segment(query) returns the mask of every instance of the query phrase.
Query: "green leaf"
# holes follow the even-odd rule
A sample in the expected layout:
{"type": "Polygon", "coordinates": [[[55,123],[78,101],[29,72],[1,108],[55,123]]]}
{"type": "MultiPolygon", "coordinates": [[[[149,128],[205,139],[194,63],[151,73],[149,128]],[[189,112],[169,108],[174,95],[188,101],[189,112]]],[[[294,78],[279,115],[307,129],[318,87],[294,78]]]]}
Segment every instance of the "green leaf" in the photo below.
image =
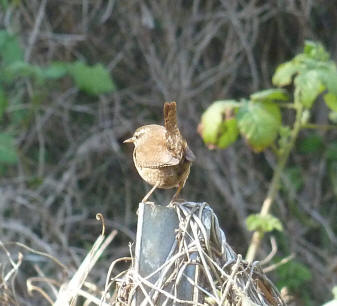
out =
{"type": "Polygon", "coordinates": [[[211,148],[215,147],[224,148],[228,147],[231,144],[236,141],[239,131],[238,132],[237,122],[234,116],[234,112],[239,106],[238,102],[234,100],[223,100],[214,102],[203,114],[201,119],[201,123],[199,126],[199,131],[205,143],[211,148]]]}
{"type": "Polygon", "coordinates": [[[46,67],[42,67],[35,65],[22,61],[16,61],[6,67],[5,72],[5,82],[11,82],[15,79],[19,77],[26,77],[33,78],[39,82],[43,83],[47,79],[57,79],[62,77],[68,72],[67,68],[67,64],[62,62],[56,62],[46,67]]]}
{"type": "Polygon", "coordinates": [[[90,94],[98,95],[104,93],[112,92],[115,88],[114,84],[110,76],[108,71],[101,64],[97,64],[93,66],[89,66],[82,62],[77,62],[68,65],[68,70],[75,82],[77,87],[82,90],[90,94]]]}
{"type": "Polygon", "coordinates": [[[305,54],[318,61],[326,61],[329,59],[329,55],[321,43],[317,42],[309,41],[305,41],[304,51],[304,55],[305,54]]]}
{"type": "MultiPolygon", "coordinates": [[[[312,276],[309,268],[299,262],[295,261],[290,261],[280,266],[277,270],[277,274],[278,278],[277,283],[278,288],[282,288],[286,286],[288,288],[293,291],[297,290],[304,285],[310,280],[312,276]]],[[[305,288],[304,290],[306,290],[306,286],[305,288]]]]}
{"type": "Polygon", "coordinates": [[[329,92],[323,96],[324,98],[324,100],[326,104],[329,108],[330,109],[335,112],[337,112],[337,96],[329,92]]]}
{"type": "Polygon", "coordinates": [[[260,91],[253,94],[250,97],[252,101],[266,102],[277,101],[287,101],[289,100],[289,96],[286,90],[282,89],[265,89],[267,90],[260,91]]]}
{"type": "Polygon", "coordinates": [[[22,61],[17,61],[8,66],[5,70],[5,77],[6,77],[5,81],[10,82],[12,82],[15,78],[20,77],[33,77],[38,80],[43,80],[44,78],[42,70],[39,66],[32,65],[26,62],[22,61]]]}
{"type": "Polygon", "coordinates": [[[270,232],[274,230],[281,231],[283,231],[283,227],[279,219],[273,216],[268,214],[268,215],[263,216],[259,214],[252,214],[247,217],[246,222],[247,229],[250,231],[258,231],[263,233],[270,232]]]}
{"type": "Polygon", "coordinates": [[[294,81],[295,85],[295,103],[300,103],[307,108],[311,108],[313,103],[321,92],[324,91],[325,87],[320,79],[320,74],[316,70],[311,70],[307,72],[300,74],[296,77],[294,81]]]}
{"type": "Polygon", "coordinates": [[[277,104],[269,102],[263,103],[254,103],[250,102],[241,107],[238,112],[236,117],[238,121],[238,126],[240,131],[243,136],[247,141],[252,148],[257,152],[261,151],[273,143],[277,136],[279,129],[281,125],[281,114],[279,106],[277,104]]]}
{"type": "Polygon", "coordinates": [[[7,9],[9,5],[8,0],[0,0],[0,5],[5,11],[7,9]]]}
{"type": "Polygon", "coordinates": [[[0,164],[13,164],[17,162],[17,155],[16,150],[14,145],[14,141],[13,137],[8,134],[4,133],[0,133],[0,164]]]}
{"type": "Polygon", "coordinates": [[[235,118],[231,118],[222,122],[219,129],[219,137],[216,146],[223,149],[228,147],[230,145],[236,141],[239,134],[239,130],[238,128],[237,121],[235,118]]]}
{"type": "Polygon", "coordinates": [[[5,65],[8,65],[17,61],[22,61],[23,59],[23,51],[20,46],[19,42],[16,36],[11,34],[4,30],[0,30],[0,56],[2,60],[5,65]]]}
{"type": "Polygon", "coordinates": [[[46,78],[51,79],[58,79],[66,75],[68,71],[67,68],[67,64],[63,62],[53,62],[47,67],[42,69],[43,76],[46,78]]]}
{"type": "Polygon", "coordinates": [[[289,61],[279,65],[276,70],[273,76],[272,81],[273,84],[280,87],[285,86],[291,84],[292,80],[292,78],[299,70],[299,66],[295,63],[293,61],[289,61]]]}
{"type": "Polygon", "coordinates": [[[330,63],[332,64],[330,65],[324,69],[319,69],[318,72],[320,74],[320,78],[321,80],[328,90],[328,91],[336,96],[337,96],[337,71],[336,67],[334,63],[330,63]]]}

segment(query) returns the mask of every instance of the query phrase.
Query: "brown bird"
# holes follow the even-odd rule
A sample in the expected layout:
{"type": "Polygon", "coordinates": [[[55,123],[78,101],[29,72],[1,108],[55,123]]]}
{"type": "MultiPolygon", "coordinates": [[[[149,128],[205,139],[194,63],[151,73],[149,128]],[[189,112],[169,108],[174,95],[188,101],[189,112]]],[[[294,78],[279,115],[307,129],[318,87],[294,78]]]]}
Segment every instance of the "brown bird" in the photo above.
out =
{"type": "Polygon", "coordinates": [[[135,147],[133,153],[133,157],[134,163],[138,172],[143,179],[153,187],[146,195],[141,202],[145,203],[152,193],[157,188],[169,189],[177,186],[177,190],[172,199],[171,203],[176,199],[184,185],[189,175],[191,163],[195,160],[195,156],[188,146],[186,141],[182,136],[177,125],[176,110],[176,102],[165,102],[164,107],[164,126],[152,124],[139,127],[135,132],[131,138],[125,140],[124,143],[132,142],[135,147]]]}

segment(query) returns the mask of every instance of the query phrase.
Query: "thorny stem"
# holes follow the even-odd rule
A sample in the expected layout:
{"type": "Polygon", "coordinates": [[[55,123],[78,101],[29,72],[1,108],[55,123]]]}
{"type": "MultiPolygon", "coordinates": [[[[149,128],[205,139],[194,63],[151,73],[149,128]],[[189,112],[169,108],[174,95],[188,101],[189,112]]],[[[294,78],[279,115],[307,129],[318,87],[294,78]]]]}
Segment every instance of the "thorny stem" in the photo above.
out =
{"type": "MultiPolygon", "coordinates": [[[[275,169],[271,183],[269,187],[267,195],[262,205],[260,213],[261,216],[266,216],[269,212],[277,194],[279,190],[280,184],[281,175],[283,171],[287,161],[290,153],[295,144],[297,137],[302,126],[301,119],[302,121],[303,107],[299,103],[296,107],[296,117],[289,141],[288,143],[280,153],[278,157],[278,161],[275,169]]],[[[264,233],[260,231],[255,231],[253,234],[247,253],[246,258],[247,262],[252,262],[254,260],[255,256],[263,238],[264,233]]]]}

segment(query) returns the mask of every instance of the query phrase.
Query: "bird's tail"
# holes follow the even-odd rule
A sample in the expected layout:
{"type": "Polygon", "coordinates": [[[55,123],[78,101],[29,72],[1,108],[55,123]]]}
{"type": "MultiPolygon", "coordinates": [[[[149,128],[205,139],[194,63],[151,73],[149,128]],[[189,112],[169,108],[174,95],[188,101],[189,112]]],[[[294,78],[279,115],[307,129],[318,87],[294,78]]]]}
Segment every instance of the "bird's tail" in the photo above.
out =
{"type": "Polygon", "coordinates": [[[165,102],[164,107],[164,121],[165,127],[169,134],[174,135],[180,135],[180,134],[177,123],[176,108],[176,102],[165,102]]]}

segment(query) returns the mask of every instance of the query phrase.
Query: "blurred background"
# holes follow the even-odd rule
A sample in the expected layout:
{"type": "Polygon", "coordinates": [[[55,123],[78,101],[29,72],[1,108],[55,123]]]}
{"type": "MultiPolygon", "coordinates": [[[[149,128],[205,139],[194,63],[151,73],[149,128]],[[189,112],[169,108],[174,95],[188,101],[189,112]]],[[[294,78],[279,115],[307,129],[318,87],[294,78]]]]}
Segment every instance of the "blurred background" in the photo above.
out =
{"type": "MultiPolygon", "coordinates": [[[[282,1],[231,0],[215,1],[182,1],[48,0],[0,0],[0,112],[1,120],[0,143],[0,242],[16,241],[54,256],[71,270],[76,270],[102,228],[95,218],[97,212],[103,213],[108,230],[116,229],[120,232],[88,278],[103,289],[109,264],[116,258],[129,255],[129,242],[135,239],[138,203],[150,188],[139,178],[132,161],[133,146],[121,143],[139,126],[150,123],[163,123],[162,109],[164,101],[177,100],[179,125],[197,158],[182,194],[189,201],[208,202],[218,215],[221,226],[235,251],[245,255],[251,235],[246,229],[245,220],[248,214],[258,212],[267,191],[275,161],[271,152],[254,154],[242,140],[226,150],[209,150],[203,143],[197,131],[202,113],[214,100],[246,97],[254,91],[271,87],[271,77],[277,65],[289,59],[302,50],[305,39],[319,40],[326,47],[333,60],[337,61],[337,7],[335,1],[286,0],[282,1]]],[[[291,254],[295,254],[294,260],[272,272],[270,276],[279,289],[286,285],[298,305],[318,305],[331,299],[331,289],[337,280],[337,157],[332,154],[331,145],[337,149],[336,130],[321,132],[308,131],[301,134],[295,151],[291,155],[273,211],[282,220],[284,232],[267,235],[257,258],[263,259],[271,251],[270,236],[277,237],[278,253],[271,263],[291,254]]],[[[62,283],[65,277],[54,263],[17,246],[7,247],[16,259],[20,250],[25,256],[13,286],[0,288],[5,294],[12,295],[15,286],[16,303],[20,305],[43,305],[47,302],[37,293],[29,297],[26,287],[27,278],[43,274],[62,283]]],[[[312,122],[327,123],[327,112],[322,103],[316,103],[312,122]]],[[[167,203],[175,190],[157,190],[151,198],[158,203],[167,203]]],[[[9,257],[0,249],[0,274],[5,274],[9,266],[9,257]]]]}

